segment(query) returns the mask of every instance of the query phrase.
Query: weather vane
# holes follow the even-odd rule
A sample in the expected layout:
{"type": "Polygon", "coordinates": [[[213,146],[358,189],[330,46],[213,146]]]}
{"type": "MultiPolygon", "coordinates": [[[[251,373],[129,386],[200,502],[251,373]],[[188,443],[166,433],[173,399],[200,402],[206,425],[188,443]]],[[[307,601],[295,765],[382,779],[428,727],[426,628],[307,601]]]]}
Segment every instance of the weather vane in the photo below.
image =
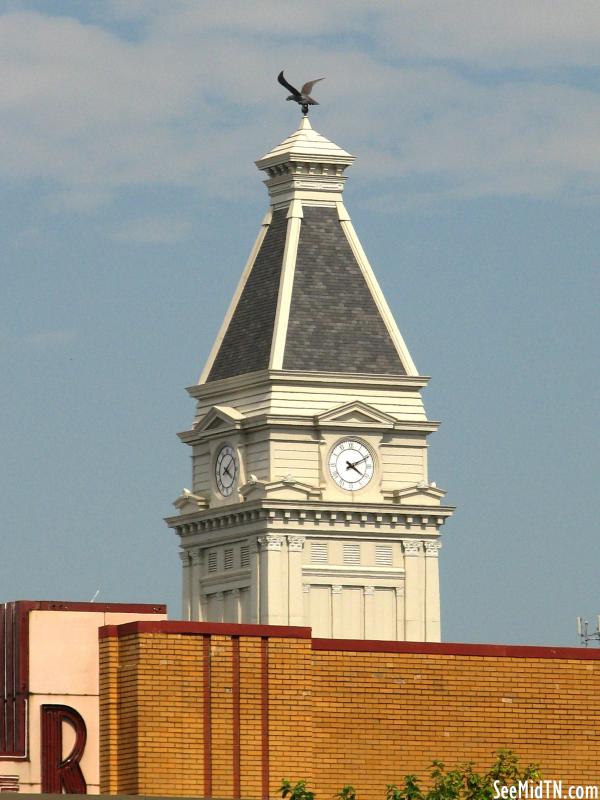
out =
{"type": "Polygon", "coordinates": [[[324,78],[317,79],[307,82],[298,90],[285,79],[283,69],[277,77],[278,82],[292,93],[292,94],[285,99],[294,101],[300,105],[304,116],[308,115],[310,105],[318,105],[319,103],[310,96],[313,86],[319,81],[323,80],[324,78]]]}

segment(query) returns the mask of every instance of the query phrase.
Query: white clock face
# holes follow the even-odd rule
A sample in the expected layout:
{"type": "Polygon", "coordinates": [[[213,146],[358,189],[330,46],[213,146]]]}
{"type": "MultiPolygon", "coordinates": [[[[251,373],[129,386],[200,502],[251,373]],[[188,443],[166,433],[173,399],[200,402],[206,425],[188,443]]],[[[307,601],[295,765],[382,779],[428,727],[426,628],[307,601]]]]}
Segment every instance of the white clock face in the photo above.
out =
{"type": "Polygon", "coordinates": [[[374,470],[373,457],[367,447],[359,441],[347,439],[340,442],[333,448],[329,456],[329,468],[331,476],[337,485],[346,490],[353,491],[360,489],[367,485],[372,478],[374,470]]]}
{"type": "Polygon", "coordinates": [[[218,489],[221,494],[226,497],[232,493],[235,484],[237,473],[237,464],[234,450],[230,445],[225,445],[219,450],[215,466],[215,476],[218,489]]]}

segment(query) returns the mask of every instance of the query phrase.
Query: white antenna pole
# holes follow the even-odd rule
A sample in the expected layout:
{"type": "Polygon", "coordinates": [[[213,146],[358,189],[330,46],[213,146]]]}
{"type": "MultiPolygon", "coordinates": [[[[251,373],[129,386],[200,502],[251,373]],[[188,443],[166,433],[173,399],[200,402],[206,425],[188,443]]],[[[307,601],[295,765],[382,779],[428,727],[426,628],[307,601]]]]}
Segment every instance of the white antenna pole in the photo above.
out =
{"type": "Polygon", "coordinates": [[[100,592],[100,589],[97,589],[90,601],[92,603],[94,603],[100,592]]]}

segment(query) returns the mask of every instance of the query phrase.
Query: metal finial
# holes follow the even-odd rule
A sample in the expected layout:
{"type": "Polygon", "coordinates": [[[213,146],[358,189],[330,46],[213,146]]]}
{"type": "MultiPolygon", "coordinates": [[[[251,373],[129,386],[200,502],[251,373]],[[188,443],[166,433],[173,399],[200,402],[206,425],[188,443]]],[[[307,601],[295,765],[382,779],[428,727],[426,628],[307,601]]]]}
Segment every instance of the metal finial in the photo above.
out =
{"type": "Polygon", "coordinates": [[[292,93],[292,94],[285,99],[294,101],[300,105],[304,116],[308,115],[309,105],[318,105],[319,103],[310,96],[313,86],[324,78],[315,79],[304,84],[300,91],[293,86],[285,79],[283,69],[277,77],[278,82],[292,93]]]}

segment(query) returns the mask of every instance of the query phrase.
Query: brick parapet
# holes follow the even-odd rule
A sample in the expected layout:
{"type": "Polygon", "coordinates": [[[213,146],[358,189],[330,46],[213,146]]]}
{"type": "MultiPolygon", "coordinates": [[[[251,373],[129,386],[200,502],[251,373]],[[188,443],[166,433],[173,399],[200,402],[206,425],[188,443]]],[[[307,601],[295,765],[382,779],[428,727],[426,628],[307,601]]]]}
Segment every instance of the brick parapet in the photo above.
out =
{"type": "Polygon", "coordinates": [[[412,771],[424,777],[434,757],[452,764],[471,759],[480,769],[489,765],[499,747],[515,749],[523,761],[540,761],[546,777],[573,783],[598,781],[600,775],[595,756],[600,746],[600,712],[592,702],[600,687],[600,653],[572,648],[520,648],[511,646],[372,642],[309,639],[306,629],[188,623],[151,623],[104,628],[101,633],[101,729],[103,762],[101,792],[158,795],[189,795],[256,798],[273,797],[282,778],[308,778],[320,797],[329,797],[347,783],[354,783],[362,800],[384,797],[385,785],[412,771]]]}

